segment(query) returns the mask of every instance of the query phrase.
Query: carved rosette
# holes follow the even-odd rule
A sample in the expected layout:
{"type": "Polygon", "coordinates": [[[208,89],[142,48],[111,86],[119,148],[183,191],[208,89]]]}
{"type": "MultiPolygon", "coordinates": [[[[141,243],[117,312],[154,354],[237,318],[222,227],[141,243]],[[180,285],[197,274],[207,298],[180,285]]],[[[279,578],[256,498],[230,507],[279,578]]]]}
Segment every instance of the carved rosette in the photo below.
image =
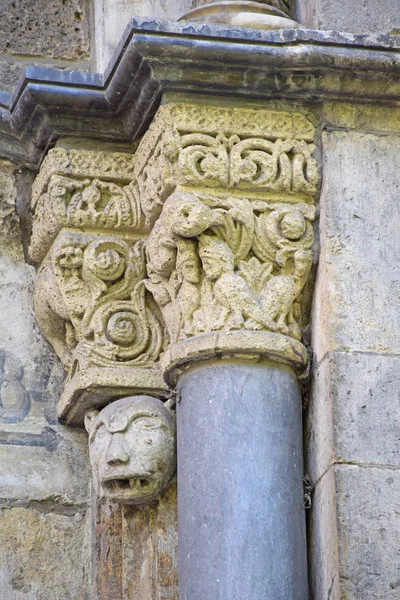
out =
{"type": "Polygon", "coordinates": [[[39,266],[35,304],[38,323],[69,372],[66,388],[60,403],[60,415],[69,422],[81,424],[87,408],[100,408],[113,398],[139,392],[162,396],[161,369],[167,384],[172,387],[180,370],[193,361],[226,356],[240,356],[284,362],[301,371],[308,360],[302,337],[307,315],[305,298],[313,259],[315,204],[319,186],[319,174],[315,157],[315,128],[302,114],[251,109],[217,108],[204,105],[178,104],[163,106],[139,145],[135,155],[60,149],[50,150],[33,188],[34,225],[30,253],[39,266]]]}

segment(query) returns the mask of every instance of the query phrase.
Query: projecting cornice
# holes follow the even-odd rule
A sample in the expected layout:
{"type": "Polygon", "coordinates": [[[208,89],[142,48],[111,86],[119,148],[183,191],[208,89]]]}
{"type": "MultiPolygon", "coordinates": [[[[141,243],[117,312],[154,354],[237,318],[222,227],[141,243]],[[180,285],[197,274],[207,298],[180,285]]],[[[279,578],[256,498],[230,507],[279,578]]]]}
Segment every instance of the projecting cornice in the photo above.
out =
{"type": "Polygon", "coordinates": [[[260,31],[207,24],[179,23],[140,18],[131,20],[109,66],[104,74],[76,72],[38,67],[29,67],[13,96],[0,91],[0,156],[36,168],[40,163],[46,150],[59,136],[68,135],[121,142],[131,142],[144,132],[154,115],[164,92],[178,92],[258,100],[277,98],[319,103],[324,100],[400,105],[400,41],[399,37],[357,35],[305,30],[260,31]]]}

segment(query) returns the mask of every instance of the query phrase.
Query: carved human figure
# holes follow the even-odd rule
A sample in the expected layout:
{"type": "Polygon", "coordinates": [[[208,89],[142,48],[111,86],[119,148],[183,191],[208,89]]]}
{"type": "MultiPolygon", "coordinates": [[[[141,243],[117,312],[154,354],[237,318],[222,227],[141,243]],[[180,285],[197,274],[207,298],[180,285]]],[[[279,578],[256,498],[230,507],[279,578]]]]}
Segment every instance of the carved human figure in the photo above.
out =
{"type": "Polygon", "coordinates": [[[301,333],[295,304],[305,284],[312,262],[310,249],[313,241],[312,225],[306,220],[314,217],[315,208],[301,203],[295,208],[291,205],[268,206],[264,201],[253,204],[246,198],[228,198],[200,197],[184,192],[176,192],[166,200],[162,212],[146,242],[147,274],[146,287],[153,295],[163,315],[172,343],[203,332],[225,329],[265,330],[282,333],[300,339],[301,333]],[[253,211],[261,212],[256,218],[253,211]]]}
{"type": "Polygon", "coordinates": [[[178,243],[178,249],[176,265],[177,275],[179,288],[176,299],[179,311],[181,323],[182,333],[187,336],[194,335],[195,331],[193,316],[195,312],[199,307],[201,302],[200,286],[199,285],[201,280],[200,263],[196,245],[194,241],[185,239],[181,239],[178,243]]]}
{"type": "Polygon", "coordinates": [[[100,497],[105,496],[120,503],[138,505],[148,503],[156,499],[167,485],[175,469],[176,463],[175,416],[160,399],[148,396],[132,396],[111,403],[101,411],[93,409],[85,414],[85,426],[89,435],[89,446],[94,486],[96,491],[100,497]]]}

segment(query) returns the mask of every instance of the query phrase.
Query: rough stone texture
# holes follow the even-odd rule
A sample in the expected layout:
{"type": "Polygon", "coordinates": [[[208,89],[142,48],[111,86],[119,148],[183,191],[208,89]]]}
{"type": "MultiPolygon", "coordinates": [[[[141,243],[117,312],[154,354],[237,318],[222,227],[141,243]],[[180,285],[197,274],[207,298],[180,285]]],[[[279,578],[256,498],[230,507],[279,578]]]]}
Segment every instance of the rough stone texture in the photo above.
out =
{"type": "Polygon", "coordinates": [[[307,468],[315,485],[309,532],[311,552],[311,586],[315,599],[376,600],[391,600],[399,595],[398,557],[399,471],[400,464],[399,413],[399,313],[398,308],[400,239],[398,233],[399,213],[400,163],[399,110],[395,109],[328,104],[325,108],[326,132],[323,137],[324,181],[320,205],[320,230],[321,248],[313,315],[313,347],[315,354],[311,400],[306,422],[307,468]]]}
{"type": "Polygon", "coordinates": [[[154,17],[166,19],[177,20],[193,7],[193,0],[174,0],[173,2],[166,0],[94,0],[96,39],[97,43],[96,48],[97,70],[101,72],[105,69],[115,49],[120,41],[122,34],[130,19],[135,16],[154,17]]]}
{"type": "Polygon", "coordinates": [[[112,503],[106,498],[97,503],[95,528],[96,536],[93,558],[93,600],[170,600],[178,600],[177,545],[177,516],[176,481],[172,481],[155,504],[140,508],[112,503]]]}
{"type": "Polygon", "coordinates": [[[399,5],[397,0],[356,0],[319,0],[317,20],[312,26],[317,29],[345,31],[357,33],[369,33],[398,34],[400,30],[400,16],[399,5]]]}
{"type": "Polygon", "coordinates": [[[48,600],[52,599],[73,600],[89,600],[88,586],[90,553],[89,548],[87,517],[84,512],[76,511],[69,514],[57,514],[45,511],[39,505],[39,509],[25,508],[0,508],[0,583],[2,600],[48,600]]]}
{"type": "Polygon", "coordinates": [[[88,58],[89,49],[88,32],[89,28],[88,17],[88,4],[85,0],[15,0],[1,0],[0,5],[1,32],[0,41],[0,52],[18,55],[45,56],[52,58],[75,59],[88,58]]]}
{"type": "Polygon", "coordinates": [[[334,462],[352,462],[360,464],[381,465],[396,467],[400,465],[399,405],[400,395],[398,375],[400,364],[400,357],[384,355],[373,355],[358,353],[336,352],[325,358],[314,374],[313,382],[312,399],[307,416],[306,437],[306,444],[308,448],[308,471],[313,481],[317,481],[334,462]]]}
{"type": "Polygon", "coordinates": [[[362,464],[400,467],[400,389],[399,385],[400,357],[381,355],[335,353],[333,373],[331,372],[332,384],[334,427],[334,446],[337,459],[362,464]]]}
{"type": "Polygon", "coordinates": [[[398,0],[297,0],[297,11],[300,22],[309,29],[336,30],[343,32],[362,33],[377,33],[398,35],[400,28],[400,17],[398,0]]]}
{"type": "Polygon", "coordinates": [[[10,165],[2,163],[0,175],[0,339],[0,583],[4,600],[46,600],[53,598],[80,600],[88,599],[88,579],[90,555],[87,540],[90,522],[86,517],[90,473],[88,468],[87,435],[82,431],[71,430],[57,423],[56,406],[63,378],[62,370],[52,351],[40,334],[34,318],[33,303],[34,268],[24,263],[19,222],[15,208],[16,188],[10,165]]]}
{"type": "Polygon", "coordinates": [[[0,57],[0,89],[5,91],[12,92],[24,72],[25,66],[20,63],[16,62],[7,62],[6,57],[3,61],[0,57]]]}
{"type": "Polygon", "coordinates": [[[315,488],[311,509],[308,514],[308,542],[310,597],[314,600],[346,600],[340,595],[339,576],[339,567],[337,515],[335,480],[333,467],[320,479],[315,488]]]}
{"type": "Polygon", "coordinates": [[[398,480],[400,463],[399,410],[399,358],[394,356],[343,352],[337,351],[326,357],[314,372],[311,404],[308,411],[305,430],[307,464],[306,469],[315,485],[309,523],[310,572],[312,592],[315,598],[338,598],[339,567],[337,561],[337,549],[338,537],[340,544],[340,588],[344,599],[358,600],[361,589],[363,599],[390,599],[392,586],[398,591],[394,575],[398,566],[394,550],[398,542],[398,530],[384,524],[381,531],[376,523],[398,521],[399,501],[392,484],[398,480]],[[335,500],[335,478],[337,489],[337,500],[335,500]],[[339,517],[336,523],[336,503],[339,517]],[[378,505],[381,497],[383,506],[378,505]],[[331,597],[328,593],[332,586],[331,597]]]}
{"type": "Polygon", "coordinates": [[[140,510],[136,510],[129,507],[124,507],[122,524],[124,567],[122,577],[123,598],[130,600],[145,598],[161,600],[178,600],[178,583],[177,560],[178,549],[177,530],[177,499],[176,482],[172,482],[161,496],[157,505],[140,510]]]}
{"type": "Polygon", "coordinates": [[[376,133],[380,135],[400,132],[400,107],[387,106],[383,105],[379,106],[342,103],[332,103],[328,102],[324,104],[323,117],[327,128],[331,128],[355,130],[366,133],[376,133]]]}
{"type": "Polygon", "coordinates": [[[335,468],[338,508],[341,598],[348,600],[398,600],[400,591],[399,559],[400,519],[400,470],[341,465],[335,468]]]}
{"type": "Polygon", "coordinates": [[[321,197],[320,229],[321,233],[321,255],[316,286],[317,290],[314,313],[315,331],[313,346],[317,363],[332,349],[386,353],[400,353],[400,313],[398,309],[400,282],[398,259],[400,252],[400,239],[398,225],[400,218],[400,205],[398,198],[400,183],[400,137],[396,135],[381,136],[354,132],[331,132],[323,136],[324,160],[324,184],[321,197]]]}
{"type": "Polygon", "coordinates": [[[16,212],[16,188],[14,176],[11,171],[13,166],[5,161],[0,161],[0,253],[5,251],[15,258],[22,258],[22,247],[18,216],[16,212]]]}

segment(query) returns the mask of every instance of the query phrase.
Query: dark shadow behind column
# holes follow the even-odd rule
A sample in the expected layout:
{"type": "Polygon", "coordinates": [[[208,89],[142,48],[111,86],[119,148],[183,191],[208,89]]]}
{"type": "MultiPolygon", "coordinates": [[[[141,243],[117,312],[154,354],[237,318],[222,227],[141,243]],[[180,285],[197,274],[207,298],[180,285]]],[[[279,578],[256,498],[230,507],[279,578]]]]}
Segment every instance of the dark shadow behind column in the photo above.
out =
{"type": "Polygon", "coordinates": [[[295,375],[287,370],[265,366],[224,364],[197,369],[183,376],[179,386],[181,399],[177,407],[178,451],[179,600],[308,600],[305,518],[303,503],[302,411],[299,388],[295,375]]]}

